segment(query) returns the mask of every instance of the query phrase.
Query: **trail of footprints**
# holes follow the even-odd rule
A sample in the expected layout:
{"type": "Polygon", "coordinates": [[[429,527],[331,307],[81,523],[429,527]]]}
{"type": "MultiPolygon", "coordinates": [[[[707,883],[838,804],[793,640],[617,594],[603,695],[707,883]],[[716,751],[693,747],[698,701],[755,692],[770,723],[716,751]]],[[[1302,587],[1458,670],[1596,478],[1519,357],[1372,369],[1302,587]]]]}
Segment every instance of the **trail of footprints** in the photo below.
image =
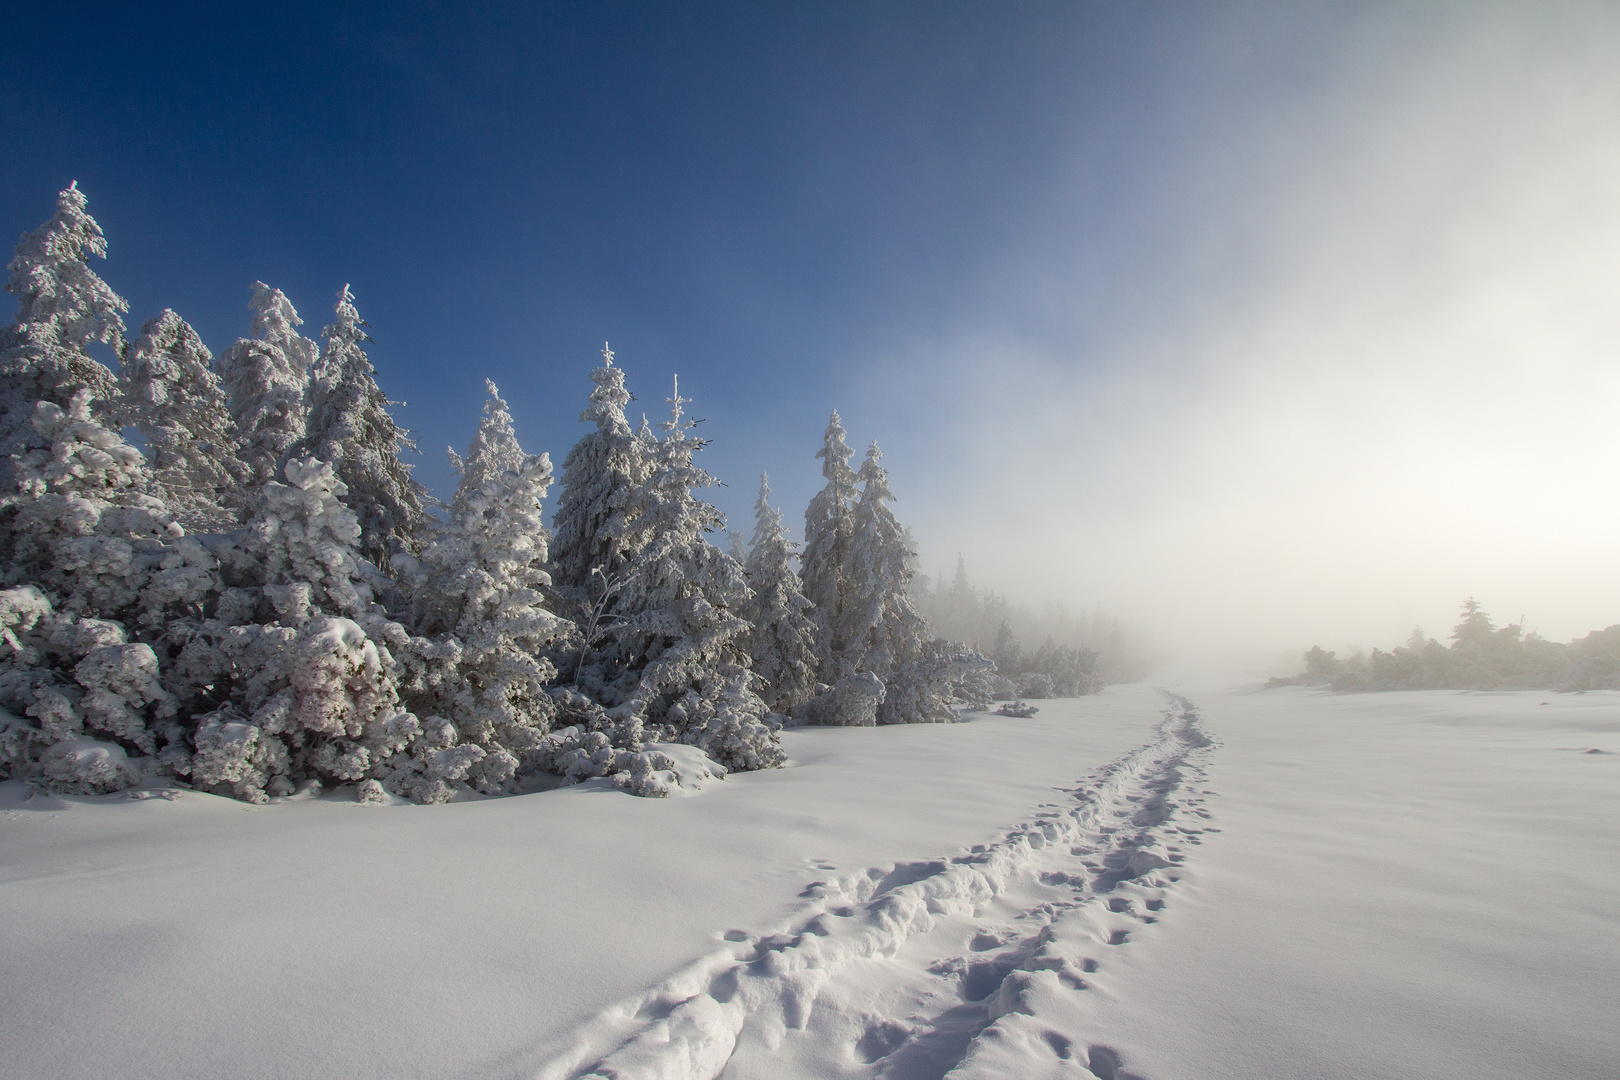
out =
{"type": "Polygon", "coordinates": [[[1085,994],[1107,978],[1110,955],[1156,923],[1172,900],[1187,851],[1213,831],[1199,784],[1213,743],[1201,730],[1197,710],[1187,699],[1168,694],[1169,706],[1153,740],[1110,765],[992,845],[981,845],[952,859],[906,864],[813,884],[805,892],[806,907],[788,932],[759,937],[731,930],[729,952],[712,955],[637,1001],[603,1017],[539,1074],[542,1080],[763,1080],[787,1075],[912,1080],[1039,1076],[1136,1080],[1117,1052],[1086,1030],[1085,994]]]}

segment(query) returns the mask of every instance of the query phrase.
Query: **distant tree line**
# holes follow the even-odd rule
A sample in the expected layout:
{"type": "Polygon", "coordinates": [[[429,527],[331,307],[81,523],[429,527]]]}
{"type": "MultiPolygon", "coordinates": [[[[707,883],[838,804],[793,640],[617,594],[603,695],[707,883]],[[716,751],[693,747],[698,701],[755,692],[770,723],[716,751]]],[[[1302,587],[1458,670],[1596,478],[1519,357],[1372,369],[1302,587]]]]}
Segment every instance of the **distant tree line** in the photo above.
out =
{"type": "Polygon", "coordinates": [[[912,599],[937,634],[961,642],[992,659],[996,667],[990,681],[994,699],[1067,697],[1098,692],[1105,684],[1138,681],[1155,663],[1150,645],[1131,634],[1120,620],[1098,609],[1086,616],[1073,616],[1060,602],[1049,602],[1040,612],[974,585],[968,575],[964,558],[958,557],[954,578],[932,581],[924,574],[913,579],[912,599]],[[1041,642],[1032,650],[1025,642],[1041,642]]]}
{"type": "Polygon", "coordinates": [[[1008,692],[1092,693],[1104,678],[1095,653],[1051,644],[1026,657],[1014,637],[992,643],[997,661],[933,633],[925,611],[934,595],[914,581],[915,549],[889,506],[894,498],[875,443],[857,468],[836,412],[818,454],[826,483],[807,509],[801,555],[762,481],[751,544],[716,547],[725,520],[697,491],[715,481],[695,463],[703,445],[676,384],[663,424],[629,423],[624,375],[605,346],[582,420],[589,428],[565,457],[553,529],[542,518],[554,466],[519,446],[509,409],[494,385],[466,455],[450,452],[458,486],[442,505],[415,480],[400,455],[414,448],[377,383],[365,322],[345,285],[317,342],[280,290],[254,283],[251,332],[215,358],[183,318],[166,310],[127,339],[123,302],[87,263],[107,248],[76,184],[59,194],[55,217],[20,240],[6,287],[21,304],[0,345],[0,773],[68,792],[107,793],[159,775],[254,802],[348,782],[368,801],[389,793],[422,802],[518,791],[538,777],[603,778],[639,795],[662,795],[676,779],[671,760],[648,743],[686,742],[732,770],[781,764],[783,722],[857,724],[953,721],[953,704],[1008,692]],[[116,373],[89,354],[98,342],[119,357],[116,373]]]}
{"type": "Polygon", "coordinates": [[[1462,604],[1462,619],[1452,630],[1449,647],[1415,629],[1405,646],[1342,658],[1317,646],[1304,653],[1305,671],[1295,676],[1270,678],[1266,686],[1322,686],[1341,691],[1362,691],[1449,688],[1457,689],[1548,688],[1573,690],[1620,689],[1620,625],[1612,626],[1567,643],[1552,642],[1514,623],[1498,628],[1476,600],[1470,598],[1462,604]]]}

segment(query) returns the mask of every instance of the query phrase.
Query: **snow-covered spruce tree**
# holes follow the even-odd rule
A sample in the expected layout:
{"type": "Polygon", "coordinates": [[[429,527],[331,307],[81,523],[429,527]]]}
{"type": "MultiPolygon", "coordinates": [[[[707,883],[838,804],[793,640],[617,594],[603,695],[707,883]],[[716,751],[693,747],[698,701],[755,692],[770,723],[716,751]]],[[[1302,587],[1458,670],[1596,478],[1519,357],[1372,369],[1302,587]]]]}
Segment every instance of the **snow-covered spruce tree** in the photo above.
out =
{"type": "Polygon", "coordinates": [[[547,688],[557,672],[545,655],[570,627],[547,609],[543,591],[551,581],[545,569],[547,538],[541,503],[553,478],[548,456],[526,454],[517,441],[508,408],[493,382],[485,382],[491,398],[465,459],[450,450],[451,464],[461,479],[447,508],[447,517],[422,552],[417,600],[417,630],[434,639],[436,647],[420,691],[407,696],[426,724],[452,723],[462,741],[483,747],[485,755],[468,777],[475,787],[488,793],[509,789],[521,767],[533,767],[558,709],[547,688]]]}
{"type": "Polygon", "coordinates": [[[552,553],[553,584],[571,607],[570,613],[577,621],[588,621],[591,612],[611,603],[613,593],[623,585],[627,564],[644,541],[644,531],[636,520],[635,495],[648,478],[648,447],[656,445],[655,439],[632,431],[623,410],[630,400],[622,369],[612,366],[613,352],[605,344],[602,365],[590,373],[595,387],[579,420],[596,425],[575,444],[564,460],[552,553]]]}
{"type": "Polygon", "coordinates": [[[1007,619],[1003,619],[997,628],[991,655],[996,664],[998,674],[1013,680],[1026,669],[1022,644],[1007,619]]]}
{"type": "Polygon", "coordinates": [[[904,530],[888,505],[894,499],[876,442],[869,447],[857,479],[863,488],[852,515],[852,535],[847,563],[844,601],[835,632],[843,647],[839,654],[840,675],[867,669],[883,677],[897,666],[915,658],[927,636],[925,623],[909,601],[909,588],[914,556],[904,530]]]}
{"type": "Polygon", "coordinates": [[[664,755],[644,750],[642,721],[631,708],[611,713],[573,687],[547,687],[556,675],[552,655],[579,656],[579,632],[545,607],[547,538],[540,505],[553,476],[548,456],[525,454],[516,438],[509,411],[493,383],[486,383],[492,397],[465,459],[451,451],[451,462],[461,477],[445,523],[436,530],[417,567],[418,629],[432,640],[416,652],[420,659],[405,700],[431,725],[437,716],[450,718],[463,740],[483,747],[487,753],[468,779],[483,792],[510,789],[519,771],[553,771],[576,781],[601,776],[636,795],[667,795],[673,763],[664,755]]]}
{"type": "MultiPolygon", "coordinates": [[[[1036,653],[1032,663],[1034,669],[1049,680],[1051,697],[1073,697],[1101,692],[1103,687],[1097,673],[1098,655],[1092,650],[1061,646],[1048,639],[1036,653]]],[[[1024,697],[1036,696],[1026,687],[1024,697]]]]}
{"type": "Polygon", "coordinates": [[[715,481],[693,463],[693,454],[705,444],[690,433],[694,423],[684,418],[677,384],[656,460],[632,501],[648,540],[627,565],[606,648],[588,655],[589,666],[599,672],[593,683],[582,677],[580,683],[595,690],[605,705],[627,704],[673,740],[694,745],[728,768],[744,770],[774,767],[784,760],[774,725],[766,721],[768,709],[753,688],[758,678],[750,669],[747,651],[748,625],[739,615],[750,597],[742,566],[708,539],[707,533],[725,529],[723,514],[694,495],[694,490],[715,481]]]}
{"type": "Polygon", "coordinates": [[[801,577],[804,593],[812,605],[810,616],[817,626],[818,677],[830,684],[846,674],[837,660],[847,641],[841,634],[844,622],[844,605],[848,587],[848,570],[854,527],[854,505],[856,497],[856,476],[849,464],[853,452],[847,443],[839,415],[833,411],[824,435],[824,447],[815,455],[823,461],[822,472],[827,483],[808,505],[805,518],[805,545],[801,560],[801,577]]]}
{"type": "Polygon", "coordinates": [[[229,409],[224,387],[213,367],[213,357],[191,326],[168,308],[143,326],[141,336],[125,351],[119,376],[125,422],[139,430],[146,443],[152,469],[154,489],[188,532],[224,532],[240,524],[235,510],[243,501],[241,489],[249,471],[240,460],[236,426],[229,409]]]}
{"type": "Polygon", "coordinates": [[[159,767],[153,757],[186,753],[175,698],[161,685],[158,654],[147,641],[130,641],[132,627],[152,641],[179,611],[196,609],[214,587],[213,558],[197,541],[184,536],[160,499],[150,494],[151,477],[139,452],[92,415],[90,389],[80,388],[66,410],[46,400],[35,404],[35,439],[43,445],[11,458],[18,484],[4,502],[13,516],[15,550],[0,597],[0,706],[12,715],[0,718],[0,774],[32,778],[66,792],[100,793],[126,787],[159,767]]]}
{"type": "Polygon", "coordinates": [[[10,265],[6,290],[20,299],[15,321],[0,333],[0,492],[9,492],[13,484],[10,456],[40,446],[33,424],[35,402],[47,401],[66,409],[79,389],[89,389],[91,410],[99,420],[107,420],[116,382],[111,371],[87,352],[90,342],[106,343],[116,351],[122,347],[124,327],[120,314],[129,308],[87,265],[88,256],[106,257],[107,246],[101,228],[86,211],[87,200],[74,183],[59,194],[53,219],[21,237],[10,265]]]}
{"type": "Polygon", "coordinates": [[[326,342],[309,384],[305,435],[286,452],[285,460],[311,456],[330,463],[347,490],[346,503],[356,513],[361,528],[360,553],[379,567],[387,567],[393,554],[402,551],[413,556],[419,553],[428,522],[425,507],[432,497],[412,475],[412,468],[401,460],[401,451],[416,449],[407,432],[398,426],[387,409],[391,403],[377,385],[374,368],[362,346],[369,340],[347,284],[338,294],[334,322],[321,333],[326,342]]]}
{"type": "Polygon", "coordinates": [[[240,339],[220,356],[219,369],[242,445],[244,461],[250,472],[249,487],[253,489],[278,479],[286,453],[305,436],[307,411],[306,392],[318,351],[317,343],[300,335],[295,328],[303,324],[292,304],[281,291],[256,281],[251,303],[253,337],[240,339]]]}
{"type": "Polygon", "coordinates": [[[35,438],[44,445],[12,458],[18,484],[3,504],[13,513],[14,555],[4,577],[8,585],[32,584],[41,588],[60,613],[120,621],[147,638],[160,633],[175,613],[196,608],[213,586],[214,558],[198,541],[185,536],[161,498],[155,496],[151,474],[140,452],[93,415],[90,390],[81,388],[66,410],[48,402],[36,403],[35,438]]]}
{"type": "Polygon", "coordinates": [[[880,723],[948,722],[956,717],[949,707],[952,686],[940,676],[951,667],[942,658],[949,655],[942,647],[930,651],[927,625],[912,605],[909,594],[915,555],[906,533],[887,504],[894,499],[876,442],[871,444],[857,478],[862,490],[853,514],[844,604],[838,616],[837,635],[843,646],[837,657],[841,675],[870,670],[884,680],[888,692],[879,710],[880,723]]]}
{"type": "Polygon", "coordinates": [[[811,606],[791,565],[796,547],[786,536],[781,511],[769,504],[768,476],[762,474],[759,497],[756,503],[756,526],[745,568],[748,585],[753,594],[741,613],[752,628],[750,645],[754,671],[765,681],[764,696],[776,712],[787,713],[811,697],[816,685],[816,626],[806,613],[811,606]]]}
{"type": "Polygon", "coordinates": [[[936,638],[923,641],[915,657],[891,671],[886,678],[887,692],[878,712],[879,723],[949,723],[958,720],[953,703],[960,700],[982,708],[989,700],[994,662],[971,648],[936,638]]]}

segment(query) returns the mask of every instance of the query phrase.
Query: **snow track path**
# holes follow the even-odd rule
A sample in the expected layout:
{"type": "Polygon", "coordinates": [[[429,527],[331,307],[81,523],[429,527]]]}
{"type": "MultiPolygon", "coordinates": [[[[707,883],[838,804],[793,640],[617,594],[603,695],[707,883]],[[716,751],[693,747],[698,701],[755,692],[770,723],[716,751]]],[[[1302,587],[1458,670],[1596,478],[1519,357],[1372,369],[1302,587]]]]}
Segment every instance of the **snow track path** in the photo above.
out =
{"type": "Polygon", "coordinates": [[[1184,698],[1168,694],[1169,704],[1154,737],[1068,792],[1069,801],[1043,805],[998,842],[935,861],[896,864],[808,886],[802,906],[781,932],[759,935],[730,930],[726,947],[689,966],[662,984],[597,1016],[550,1050],[535,1080],[786,1080],[793,1077],[867,1077],[894,1080],[1049,1076],[1133,1080],[1117,1054],[1088,1027],[1083,999],[1111,953],[1151,927],[1175,890],[1185,853],[1211,826],[1197,785],[1214,745],[1202,730],[1196,708],[1184,698]]]}

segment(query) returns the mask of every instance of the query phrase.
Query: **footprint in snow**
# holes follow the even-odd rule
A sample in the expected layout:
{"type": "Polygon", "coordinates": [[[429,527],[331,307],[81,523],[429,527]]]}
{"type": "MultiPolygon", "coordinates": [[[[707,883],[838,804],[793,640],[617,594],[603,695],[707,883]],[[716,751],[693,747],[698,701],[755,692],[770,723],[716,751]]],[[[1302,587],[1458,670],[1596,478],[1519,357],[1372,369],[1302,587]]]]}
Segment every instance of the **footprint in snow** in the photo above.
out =
{"type": "Polygon", "coordinates": [[[1098,1044],[1093,1044],[1088,1049],[1087,1069],[1100,1080],[1142,1080],[1136,1074],[1124,1071],[1121,1056],[1111,1048],[1098,1044]]]}
{"type": "Polygon", "coordinates": [[[872,1064],[887,1057],[900,1047],[911,1034],[911,1029],[892,1021],[885,1021],[867,1027],[855,1044],[855,1051],[860,1060],[867,1064],[872,1064]]]}

